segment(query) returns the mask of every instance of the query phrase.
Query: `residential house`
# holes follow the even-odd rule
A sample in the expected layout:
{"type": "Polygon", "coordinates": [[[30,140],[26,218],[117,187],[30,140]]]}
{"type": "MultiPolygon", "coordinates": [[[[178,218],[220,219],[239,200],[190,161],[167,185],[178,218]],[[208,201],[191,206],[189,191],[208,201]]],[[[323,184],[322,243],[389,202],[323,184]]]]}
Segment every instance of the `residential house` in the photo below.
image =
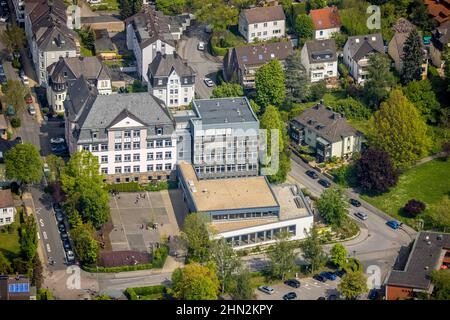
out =
{"type": "Polygon", "coordinates": [[[275,6],[257,7],[241,10],[239,17],[238,28],[241,35],[245,38],[247,42],[254,42],[255,40],[262,41],[269,40],[273,38],[281,38],[285,37],[286,30],[285,21],[285,16],[283,8],[280,4],[275,6]]]}
{"type": "Polygon", "coordinates": [[[164,102],[167,107],[178,107],[187,105],[194,99],[195,93],[195,82],[196,74],[192,68],[187,63],[187,62],[174,52],[173,54],[162,54],[158,52],[154,60],[150,64],[148,68],[149,92],[156,97],[164,102]]]}
{"type": "Polygon", "coordinates": [[[335,40],[333,39],[328,39],[326,40],[314,40],[306,42],[301,51],[301,60],[309,77],[311,82],[317,82],[323,80],[333,79],[337,78],[338,74],[337,72],[338,60],[336,49],[335,40]]]}
{"type": "Polygon", "coordinates": [[[368,77],[367,67],[369,63],[369,58],[371,54],[378,53],[384,54],[385,52],[382,35],[379,33],[373,34],[349,37],[344,47],[343,58],[344,64],[348,67],[350,75],[353,77],[358,84],[362,84],[368,77]]]}
{"type": "Polygon", "coordinates": [[[107,29],[98,29],[96,30],[95,31],[96,35],[96,39],[94,44],[95,50],[96,55],[102,59],[103,60],[111,60],[116,59],[118,52],[118,50],[116,46],[112,41],[110,37],[107,29]]]}
{"type": "MultiPolygon", "coordinates": [[[[393,27],[395,33],[388,45],[388,53],[391,58],[394,62],[395,69],[400,73],[403,67],[404,53],[404,45],[411,31],[415,29],[415,26],[407,20],[401,17],[393,27]]],[[[422,64],[422,77],[424,80],[427,76],[428,62],[428,53],[424,45],[423,49],[425,56],[424,60],[422,64]]]]}
{"type": "Polygon", "coordinates": [[[55,112],[62,113],[64,112],[64,101],[66,100],[68,84],[75,81],[83,75],[84,77],[89,83],[97,88],[99,94],[104,95],[112,94],[111,77],[110,72],[108,67],[102,63],[98,57],[80,57],[62,58],[61,56],[58,61],[49,66],[47,70],[49,77],[47,91],[47,100],[55,112]]]}
{"type": "Polygon", "coordinates": [[[437,28],[432,32],[432,44],[430,47],[430,58],[433,64],[434,65],[439,68],[443,68],[444,62],[442,58],[443,53],[446,48],[450,48],[450,21],[447,21],[437,28]]]}
{"type": "Polygon", "coordinates": [[[71,154],[79,150],[86,150],[91,152],[98,158],[101,173],[105,174],[105,180],[110,183],[122,183],[131,182],[146,183],[171,179],[175,179],[176,151],[176,138],[174,134],[174,122],[164,106],[156,99],[147,93],[140,93],[109,95],[99,95],[96,87],[90,85],[83,75],[75,81],[68,84],[68,99],[64,102],[65,112],[65,137],[71,154]]]}
{"type": "Polygon", "coordinates": [[[427,7],[427,11],[430,17],[432,17],[439,25],[444,23],[450,20],[450,0],[423,0],[424,3],[427,7]]]}
{"type": "Polygon", "coordinates": [[[352,127],[343,115],[335,112],[329,107],[327,107],[320,103],[302,112],[302,114],[296,117],[291,121],[289,130],[291,139],[296,143],[300,145],[308,145],[316,150],[316,157],[318,162],[323,162],[328,160],[332,157],[336,157],[344,159],[348,159],[356,152],[360,152],[362,139],[362,134],[352,127]]]}
{"type": "Polygon", "coordinates": [[[434,286],[431,281],[430,274],[433,270],[446,269],[450,268],[450,234],[446,233],[429,232],[421,231],[417,235],[406,262],[405,266],[397,266],[388,274],[385,289],[386,300],[413,299],[420,297],[420,293],[432,294],[434,286]]]}
{"type": "Polygon", "coordinates": [[[61,0],[49,1],[40,0],[36,1],[26,2],[25,7],[25,31],[36,72],[39,84],[46,87],[48,78],[47,67],[53,63],[58,61],[60,57],[75,57],[80,55],[80,44],[77,33],[70,29],[74,27],[72,20],[68,19],[66,7],[61,0]]]}
{"type": "Polygon", "coordinates": [[[14,205],[14,202],[12,194],[10,189],[6,189],[4,190],[0,190],[0,226],[4,226],[13,223],[15,219],[16,209],[14,205]]]}
{"type": "Polygon", "coordinates": [[[0,275],[0,300],[36,300],[36,286],[31,286],[30,279],[24,276],[16,275],[17,276],[0,275]]]}
{"type": "Polygon", "coordinates": [[[311,10],[309,14],[312,20],[314,25],[315,33],[314,38],[317,40],[327,39],[331,39],[334,33],[340,33],[341,24],[340,17],[336,5],[331,7],[326,7],[324,8],[311,10]]]}
{"type": "Polygon", "coordinates": [[[225,56],[223,62],[224,77],[227,82],[238,82],[246,89],[255,89],[255,78],[256,72],[260,67],[274,59],[275,59],[284,64],[285,59],[294,52],[293,46],[290,41],[280,41],[280,42],[260,44],[249,46],[238,47],[230,49],[225,56]]]}

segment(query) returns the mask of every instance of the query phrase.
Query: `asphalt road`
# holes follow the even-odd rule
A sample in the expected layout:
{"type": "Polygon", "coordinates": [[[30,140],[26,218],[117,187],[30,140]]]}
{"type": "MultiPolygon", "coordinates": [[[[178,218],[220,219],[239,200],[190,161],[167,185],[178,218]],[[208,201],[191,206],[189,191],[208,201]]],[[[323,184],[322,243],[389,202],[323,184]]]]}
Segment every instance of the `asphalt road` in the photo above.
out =
{"type": "Polygon", "coordinates": [[[188,28],[185,34],[184,34],[179,42],[177,51],[183,59],[186,59],[189,65],[193,68],[196,73],[195,91],[200,98],[211,98],[213,87],[207,87],[203,81],[206,76],[216,82],[217,73],[222,67],[222,63],[218,62],[216,58],[212,56],[207,52],[209,35],[204,32],[204,25],[200,25],[193,23],[195,24],[188,28]],[[199,51],[197,48],[199,41],[205,42],[205,51],[199,51]]]}

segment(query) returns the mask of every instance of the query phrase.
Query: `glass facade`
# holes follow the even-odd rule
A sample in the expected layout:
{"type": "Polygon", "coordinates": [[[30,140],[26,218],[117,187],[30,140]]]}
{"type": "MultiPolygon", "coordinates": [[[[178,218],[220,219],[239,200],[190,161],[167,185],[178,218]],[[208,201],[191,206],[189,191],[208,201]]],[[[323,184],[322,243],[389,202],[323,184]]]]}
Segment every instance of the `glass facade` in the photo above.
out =
{"type": "Polygon", "coordinates": [[[277,234],[287,232],[292,236],[296,236],[296,225],[292,225],[283,227],[270,229],[252,233],[244,234],[232,237],[226,238],[226,241],[234,247],[238,247],[243,246],[260,243],[267,241],[274,240],[277,234]]]}

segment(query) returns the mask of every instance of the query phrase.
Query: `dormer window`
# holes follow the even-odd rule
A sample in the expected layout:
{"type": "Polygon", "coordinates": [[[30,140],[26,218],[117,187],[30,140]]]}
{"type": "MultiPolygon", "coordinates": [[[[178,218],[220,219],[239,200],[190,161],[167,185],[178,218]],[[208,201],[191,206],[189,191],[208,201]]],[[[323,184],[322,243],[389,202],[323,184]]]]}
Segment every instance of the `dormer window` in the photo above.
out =
{"type": "Polygon", "coordinates": [[[162,135],[163,133],[163,129],[161,128],[156,128],[156,134],[158,135],[162,135]]]}
{"type": "Polygon", "coordinates": [[[92,134],[92,138],[95,139],[97,138],[97,132],[93,132],[92,134]]]}
{"type": "Polygon", "coordinates": [[[67,78],[67,72],[65,70],[63,74],[65,78],[66,76],[67,78]]]}
{"type": "Polygon", "coordinates": [[[162,79],[158,79],[158,85],[162,85],[163,83],[162,79]]]}

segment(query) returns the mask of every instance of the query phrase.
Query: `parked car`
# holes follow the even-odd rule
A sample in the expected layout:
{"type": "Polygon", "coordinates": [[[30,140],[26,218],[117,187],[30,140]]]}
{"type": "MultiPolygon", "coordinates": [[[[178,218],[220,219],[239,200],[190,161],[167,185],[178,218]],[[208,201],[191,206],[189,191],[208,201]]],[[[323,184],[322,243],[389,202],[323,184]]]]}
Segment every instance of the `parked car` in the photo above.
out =
{"type": "Polygon", "coordinates": [[[21,69],[19,73],[19,74],[22,79],[25,75],[25,73],[23,69],[21,69]]]}
{"type": "Polygon", "coordinates": [[[25,85],[29,85],[29,81],[27,76],[23,76],[22,79],[23,84],[25,85]]]}
{"type": "Polygon", "coordinates": [[[63,246],[65,251],[67,251],[71,250],[71,246],[69,241],[67,240],[65,241],[63,241],[63,246]]]}
{"type": "Polygon", "coordinates": [[[64,221],[64,216],[62,212],[63,211],[58,210],[60,211],[56,211],[56,219],[59,223],[60,222],[64,221]]]}
{"type": "Polygon", "coordinates": [[[313,279],[314,279],[318,281],[323,282],[325,283],[327,280],[325,277],[319,274],[315,275],[314,274],[313,279]]]}
{"type": "Polygon", "coordinates": [[[326,300],[326,298],[322,296],[321,296],[316,300],[326,300]]]}
{"type": "Polygon", "coordinates": [[[73,252],[73,251],[70,250],[66,252],[67,260],[70,264],[71,263],[75,261],[75,256],[73,252]]]}
{"type": "Polygon", "coordinates": [[[368,219],[368,215],[366,213],[360,212],[356,212],[354,215],[357,217],[362,220],[366,220],[368,219]]]}
{"type": "Polygon", "coordinates": [[[331,294],[328,296],[328,300],[338,300],[338,299],[337,295],[333,294],[331,294]]]}
{"type": "Polygon", "coordinates": [[[300,286],[300,281],[299,281],[295,279],[289,279],[284,282],[284,284],[285,284],[294,288],[299,288],[300,286]]]}
{"type": "Polygon", "coordinates": [[[35,110],[34,106],[30,105],[29,104],[28,109],[29,114],[34,116],[35,114],[36,116],[36,108],[35,110]]]}
{"type": "Polygon", "coordinates": [[[342,278],[347,272],[343,269],[336,271],[335,273],[338,277],[342,278]]]}
{"type": "Polygon", "coordinates": [[[356,207],[360,207],[361,206],[361,202],[356,199],[350,199],[351,206],[352,205],[356,207]]]}
{"type": "Polygon", "coordinates": [[[337,276],[334,273],[330,272],[322,272],[319,274],[329,280],[333,281],[336,280],[337,276]]]}
{"type": "Polygon", "coordinates": [[[283,296],[283,300],[293,300],[297,298],[297,294],[294,292],[289,292],[283,296]]]}
{"type": "Polygon", "coordinates": [[[197,48],[198,50],[203,51],[205,50],[205,43],[203,42],[199,42],[197,48]]]}
{"type": "Polygon", "coordinates": [[[269,286],[261,286],[257,288],[259,289],[257,290],[259,290],[263,292],[271,295],[275,292],[273,288],[269,286]]]}
{"type": "Polygon", "coordinates": [[[4,75],[0,75],[0,84],[5,85],[7,82],[7,77],[4,75]]]}
{"type": "Polygon", "coordinates": [[[326,188],[329,188],[331,185],[332,184],[328,181],[324,179],[320,179],[319,178],[318,183],[321,185],[326,188]]]}
{"type": "Polygon", "coordinates": [[[25,101],[27,105],[29,105],[33,103],[33,98],[31,94],[27,94],[25,97],[25,101]]]}
{"type": "Polygon", "coordinates": [[[23,141],[21,137],[16,137],[15,141],[16,141],[21,144],[23,143],[23,141]]]}
{"type": "Polygon", "coordinates": [[[373,300],[377,300],[379,295],[378,290],[376,289],[371,289],[368,295],[368,299],[373,300]]]}
{"type": "Polygon", "coordinates": [[[60,222],[59,224],[58,222],[58,229],[61,233],[66,232],[66,228],[64,224],[65,223],[60,222]]]}
{"type": "Polygon", "coordinates": [[[9,19],[9,15],[4,15],[0,17],[0,22],[5,22],[9,19]]]}
{"type": "Polygon", "coordinates": [[[51,144],[60,144],[65,142],[65,139],[62,137],[59,137],[55,138],[51,138],[50,141],[51,144]]]}
{"type": "Polygon", "coordinates": [[[310,177],[314,179],[318,179],[318,175],[315,171],[311,170],[307,170],[306,172],[306,176],[307,175],[310,177]]]}
{"type": "Polygon", "coordinates": [[[51,151],[56,154],[63,154],[67,153],[68,150],[66,146],[62,144],[58,144],[54,146],[52,146],[51,151]]]}
{"type": "Polygon", "coordinates": [[[49,165],[46,163],[44,163],[43,166],[43,171],[45,176],[48,176],[50,173],[49,165]]]}
{"type": "Polygon", "coordinates": [[[53,203],[53,208],[55,211],[60,210],[61,210],[61,205],[58,203],[53,203]]]}
{"type": "Polygon", "coordinates": [[[62,232],[60,235],[62,240],[65,241],[69,239],[69,237],[67,233],[68,232],[62,232]]]}
{"type": "Polygon", "coordinates": [[[386,223],[386,224],[393,229],[394,229],[394,230],[399,228],[400,227],[400,223],[398,221],[394,220],[391,220],[386,223]]]}
{"type": "Polygon", "coordinates": [[[207,85],[205,86],[212,87],[216,84],[209,78],[205,78],[204,81],[204,83],[207,85]]]}

